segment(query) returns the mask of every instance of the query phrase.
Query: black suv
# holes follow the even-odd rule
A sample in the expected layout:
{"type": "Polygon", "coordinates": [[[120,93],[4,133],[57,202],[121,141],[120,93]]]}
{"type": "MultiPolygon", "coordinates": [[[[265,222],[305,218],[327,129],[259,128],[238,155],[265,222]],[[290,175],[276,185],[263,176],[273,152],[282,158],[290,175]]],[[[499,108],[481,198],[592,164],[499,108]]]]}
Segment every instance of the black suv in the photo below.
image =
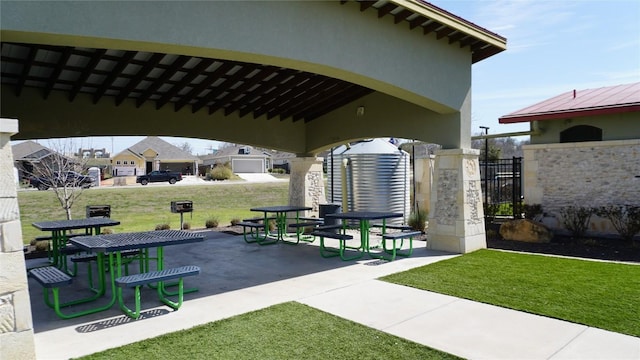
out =
{"type": "Polygon", "coordinates": [[[52,187],[77,187],[88,188],[94,185],[95,180],[91,177],[72,171],[64,171],[62,172],[55,172],[51,178],[47,177],[33,177],[29,178],[30,186],[34,187],[40,190],[46,190],[52,187]]]}

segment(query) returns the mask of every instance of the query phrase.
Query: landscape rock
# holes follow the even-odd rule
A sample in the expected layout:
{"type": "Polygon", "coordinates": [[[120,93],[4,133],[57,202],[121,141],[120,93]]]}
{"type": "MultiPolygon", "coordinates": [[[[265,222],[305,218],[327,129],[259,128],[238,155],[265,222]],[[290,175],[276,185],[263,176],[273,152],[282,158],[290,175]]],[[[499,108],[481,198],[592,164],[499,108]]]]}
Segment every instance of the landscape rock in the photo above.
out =
{"type": "Polygon", "coordinates": [[[528,242],[539,243],[548,243],[553,238],[553,234],[547,227],[540,223],[535,222],[528,219],[518,219],[503,223],[500,227],[499,234],[503,239],[508,240],[528,242]]]}

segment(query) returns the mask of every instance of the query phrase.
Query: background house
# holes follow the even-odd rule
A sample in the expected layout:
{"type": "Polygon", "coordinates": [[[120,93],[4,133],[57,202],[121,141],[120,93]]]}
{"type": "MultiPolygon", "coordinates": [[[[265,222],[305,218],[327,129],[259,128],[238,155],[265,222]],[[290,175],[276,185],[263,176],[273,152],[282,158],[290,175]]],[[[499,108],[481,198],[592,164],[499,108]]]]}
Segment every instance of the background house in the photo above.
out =
{"type": "MultiPolygon", "coordinates": [[[[294,153],[279,151],[271,151],[272,161],[272,169],[283,169],[287,174],[290,173],[290,161],[296,157],[294,153]]],[[[322,156],[321,154],[317,156],[322,156]]]]}
{"type": "MultiPolygon", "coordinates": [[[[640,83],[600,88],[570,91],[499,118],[500,123],[531,122],[531,145],[523,145],[524,163],[524,197],[526,205],[540,204],[547,215],[544,222],[555,228],[560,228],[557,215],[561,207],[572,206],[595,207],[610,205],[640,205],[640,83]]],[[[595,218],[590,230],[594,232],[610,233],[611,229],[606,222],[595,218]]]]}
{"type": "Polygon", "coordinates": [[[200,156],[203,168],[212,168],[218,165],[223,165],[228,163],[234,173],[266,173],[272,166],[272,157],[269,152],[246,145],[238,145],[235,144],[219,148],[215,153],[208,155],[200,156]]]}
{"type": "Polygon", "coordinates": [[[200,160],[197,156],[191,154],[155,136],[150,136],[117,154],[112,159],[112,172],[113,176],[131,176],[145,174],[155,170],[168,170],[181,172],[184,175],[192,175],[197,173],[200,160]]]}
{"type": "MultiPolygon", "coordinates": [[[[18,170],[18,177],[20,181],[28,178],[31,176],[37,176],[41,173],[47,173],[51,170],[59,170],[56,168],[64,164],[70,164],[74,163],[74,159],[65,156],[34,141],[28,140],[12,146],[13,159],[15,168],[18,170]]],[[[73,169],[78,171],[82,169],[73,169]]]]}
{"type": "Polygon", "coordinates": [[[74,155],[77,159],[81,159],[85,169],[98,168],[100,171],[101,180],[102,178],[103,180],[106,174],[112,174],[111,162],[110,153],[106,152],[106,148],[81,148],[74,155]]]}

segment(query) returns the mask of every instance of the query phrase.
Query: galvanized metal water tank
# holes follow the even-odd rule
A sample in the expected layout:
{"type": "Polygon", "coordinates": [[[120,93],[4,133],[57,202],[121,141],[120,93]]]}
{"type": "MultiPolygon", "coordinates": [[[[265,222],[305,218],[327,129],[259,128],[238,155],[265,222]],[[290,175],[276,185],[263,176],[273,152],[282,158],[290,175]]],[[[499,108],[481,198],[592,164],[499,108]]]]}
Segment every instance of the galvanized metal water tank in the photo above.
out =
{"type": "Polygon", "coordinates": [[[343,203],[343,211],[385,211],[400,212],[404,214],[404,218],[390,219],[388,224],[402,224],[408,221],[410,210],[410,165],[409,154],[399,149],[394,145],[382,139],[374,139],[354,143],[349,146],[341,146],[334,149],[327,157],[327,201],[334,203],[343,203]],[[346,176],[345,189],[346,199],[343,199],[343,160],[347,160],[344,175],[346,176]]]}

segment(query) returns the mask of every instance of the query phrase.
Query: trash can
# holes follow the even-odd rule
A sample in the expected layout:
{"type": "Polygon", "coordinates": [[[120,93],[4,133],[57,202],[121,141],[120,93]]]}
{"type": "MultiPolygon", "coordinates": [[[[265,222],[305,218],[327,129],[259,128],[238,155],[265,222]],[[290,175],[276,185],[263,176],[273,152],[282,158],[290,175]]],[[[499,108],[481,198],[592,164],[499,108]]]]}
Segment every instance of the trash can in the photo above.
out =
{"type": "Polygon", "coordinates": [[[94,179],[94,183],[93,186],[99,187],[101,184],[101,172],[100,168],[96,167],[92,167],[88,169],[88,176],[94,179]]]}
{"type": "MultiPolygon", "coordinates": [[[[341,204],[337,203],[331,203],[327,204],[319,204],[319,217],[324,219],[324,225],[332,225],[339,224],[341,220],[330,218],[325,218],[325,215],[337,213],[341,212],[341,204]]],[[[328,230],[331,232],[337,232],[337,228],[333,230],[328,230]]]]}

